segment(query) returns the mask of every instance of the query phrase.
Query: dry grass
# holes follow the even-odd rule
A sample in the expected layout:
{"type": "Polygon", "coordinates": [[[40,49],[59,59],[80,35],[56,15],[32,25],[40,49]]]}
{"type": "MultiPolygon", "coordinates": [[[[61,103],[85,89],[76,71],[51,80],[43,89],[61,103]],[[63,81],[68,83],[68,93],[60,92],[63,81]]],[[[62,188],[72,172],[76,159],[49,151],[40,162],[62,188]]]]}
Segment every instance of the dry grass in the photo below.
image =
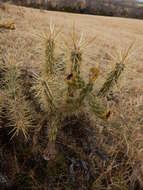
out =
{"type": "Polygon", "coordinates": [[[5,53],[10,51],[10,55],[17,51],[15,62],[35,70],[40,68],[43,58],[41,52],[41,39],[36,36],[46,31],[51,17],[52,17],[58,28],[62,28],[62,33],[60,38],[58,38],[59,49],[63,47],[64,41],[63,36],[66,36],[72,29],[73,21],[76,20],[76,27],[79,33],[84,32],[89,39],[96,35],[95,43],[91,48],[89,47],[86,53],[83,57],[83,65],[81,73],[85,79],[88,78],[88,72],[90,68],[96,67],[100,68],[100,75],[98,79],[99,86],[103,84],[103,80],[100,79],[106,76],[107,72],[111,69],[116,61],[122,59],[118,52],[123,52],[134,42],[133,52],[129,60],[125,65],[126,69],[122,78],[122,83],[113,90],[116,95],[111,94],[106,98],[113,101],[108,102],[112,108],[112,113],[109,124],[107,124],[108,128],[104,129],[100,123],[96,126],[99,136],[97,139],[99,146],[103,147],[111,155],[112,159],[108,164],[109,167],[101,166],[102,173],[94,183],[92,189],[98,189],[104,179],[105,176],[108,177],[107,182],[110,182],[108,189],[124,189],[128,189],[127,185],[125,181],[127,175],[130,176],[131,188],[134,188],[134,182],[137,177],[141,183],[142,179],[141,163],[143,156],[143,146],[142,142],[143,136],[142,125],[143,127],[143,121],[142,117],[143,113],[143,59],[142,55],[143,49],[143,24],[141,20],[137,20],[105,17],[82,15],[45,11],[41,12],[39,10],[20,8],[11,5],[7,5],[9,11],[8,12],[2,9],[0,13],[0,24],[10,20],[16,24],[16,30],[10,31],[6,31],[0,30],[0,48],[2,48],[5,53]],[[108,135],[113,137],[113,145],[103,143],[106,138],[106,133],[108,130],[108,135]],[[113,161],[120,159],[124,162],[122,166],[115,163],[113,161]],[[131,176],[126,172],[130,172],[130,168],[133,172],[131,176]],[[127,171],[123,170],[127,167],[127,171]]]}

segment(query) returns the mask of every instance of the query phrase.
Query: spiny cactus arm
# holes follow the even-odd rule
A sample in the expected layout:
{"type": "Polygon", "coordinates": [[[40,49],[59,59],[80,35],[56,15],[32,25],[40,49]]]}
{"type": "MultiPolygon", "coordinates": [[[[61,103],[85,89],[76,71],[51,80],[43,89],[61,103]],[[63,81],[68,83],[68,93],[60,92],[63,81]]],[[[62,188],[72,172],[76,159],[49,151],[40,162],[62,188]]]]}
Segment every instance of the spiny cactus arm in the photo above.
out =
{"type": "Polygon", "coordinates": [[[2,91],[0,91],[0,116],[1,118],[2,110],[4,108],[6,100],[6,94],[2,91]]]}
{"type": "Polygon", "coordinates": [[[44,159],[49,160],[50,160],[54,159],[56,155],[56,151],[55,144],[56,140],[59,127],[59,119],[57,113],[55,114],[52,113],[52,115],[50,115],[48,122],[48,139],[49,141],[47,147],[44,152],[44,159]]]}
{"type": "Polygon", "coordinates": [[[20,96],[22,96],[22,88],[20,84],[21,83],[20,78],[20,71],[17,65],[11,64],[7,64],[5,69],[5,73],[3,79],[3,88],[6,92],[6,93],[10,99],[16,99],[18,94],[19,97],[20,96]]]}
{"type": "Polygon", "coordinates": [[[119,81],[118,80],[120,77],[125,68],[125,63],[128,61],[129,57],[130,54],[133,46],[135,42],[133,41],[126,50],[122,51],[121,52],[118,59],[120,60],[116,63],[116,64],[114,69],[110,72],[105,82],[100,90],[99,89],[98,96],[101,97],[105,97],[109,91],[114,85],[115,84],[119,81]]]}
{"type": "Polygon", "coordinates": [[[56,71],[55,70],[57,66],[58,62],[57,62],[55,53],[56,47],[56,41],[57,37],[61,31],[61,29],[60,27],[57,31],[55,27],[55,26],[51,20],[49,27],[49,31],[43,34],[42,37],[44,44],[45,50],[44,52],[45,56],[44,54],[45,60],[45,64],[42,65],[42,69],[43,75],[48,76],[50,74],[54,74],[56,71]]]}
{"type": "Polygon", "coordinates": [[[7,108],[9,123],[9,127],[12,127],[12,129],[10,133],[12,134],[12,137],[10,138],[14,138],[14,137],[19,135],[19,133],[22,133],[25,139],[28,139],[28,132],[29,130],[32,126],[32,119],[31,112],[29,108],[29,106],[26,100],[22,97],[18,97],[14,99],[9,99],[9,101],[7,103],[7,108]]]}
{"type": "Polygon", "coordinates": [[[125,66],[121,61],[120,63],[116,63],[116,65],[114,69],[110,72],[106,80],[101,89],[100,89],[98,93],[98,97],[105,97],[110,90],[114,85],[115,84],[117,83],[119,78],[123,71],[125,67],[125,66]]]}
{"type": "Polygon", "coordinates": [[[92,94],[91,93],[88,97],[88,101],[90,109],[96,116],[104,120],[107,120],[109,117],[111,112],[110,111],[110,110],[105,107],[102,103],[100,99],[96,96],[92,94]]]}
{"type": "Polygon", "coordinates": [[[90,69],[89,77],[89,81],[87,85],[85,86],[84,84],[83,88],[80,93],[79,100],[80,105],[84,100],[84,99],[90,95],[91,92],[92,94],[93,86],[94,84],[96,79],[98,78],[99,74],[99,69],[95,67],[94,67],[90,69]]]}
{"type": "Polygon", "coordinates": [[[85,83],[83,79],[79,76],[75,75],[72,73],[68,75],[66,79],[66,80],[68,87],[68,95],[72,97],[73,97],[75,93],[78,89],[82,89],[85,85],[85,83]]]}
{"type": "Polygon", "coordinates": [[[12,135],[12,138],[22,132],[22,133],[27,140],[28,134],[28,128],[32,126],[31,117],[31,112],[29,108],[30,107],[28,103],[23,94],[21,85],[20,74],[21,74],[20,69],[16,64],[11,61],[10,64],[7,59],[6,64],[4,69],[5,73],[3,77],[3,90],[5,94],[5,98],[4,105],[5,111],[8,117],[9,125],[12,129],[11,131],[12,135]]]}
{"type": "Polygon", "coordinates": [[[49,86],[46,81],[43,81],[43,83],[47,92],[49,97],[50,97],[51,100],[53,100],[52,92],[51,91],[49,86]]]}
{"type": "Polygon", "coordinates": [[[55,142],[58,130],[58,120],[55,115],[55,118],[52,119],[49,124],[48,137],[50,142],[55,142]]]}
{"type": "Polygon", "coordinates": [[[78,52],[76,48],[75,51],[74,49],[71,53],[71,61],[72,63],[71,68],[71,72],[74,72],[78,77],[80,74],[80,68],[82,60],[82,54],[79,49],[78,52]]]}
{"type": "Polygon", "coordinates": [[[46,81],[43,81],[43,83],[45,87],[45,92],[47,96],[47,97],[50,102],[52,108],[56,108],[55,104],[54,103],[54,99],[52,95],[52,93],[48,84],[46,81]]]}
{"type": "Polygon", "coordinates": [[[0,46],[0,87],[4,86],[3,85],[3,80],[4,74],[6,71],[6,63],[4,57],[3,51],[0,46]]]}
{"type": "Polygon", "coordinates": [[[43,70],[45,70],[47,74],[53,74],[54,72],[54,68],[55,60],[54,56],[55,58],[54,53],[55,47],[55,43],[53,39],[50,38],[46,40],[45,51],[45,60],[46,58],[45,62],[46,66],[45,64],[45,69],[43,70]]]}
{"type": "Polygon", "coordinates": [[[79,96],[77,104],[78,103],[80,105],[81,105],[85,98],[92,92],[93,88],[93,84],[94,83],[90,82],[86,85],[86,87],[82,89],[79,96]]]}
{"type": "Polygon", "coordinates": [[[50,88],[47,81],[46,82],[43,78],[39,77],[35,80],[35,83],[32,88],[31,90],[34,92],[35,96],[35,97],[38,101],[39,104],[42,105],[43,109],[44,107],[45,112],[46,112],[50,113],[51,111],[52,110],[56,108],[54,100],[51,89],[50,88]]]}

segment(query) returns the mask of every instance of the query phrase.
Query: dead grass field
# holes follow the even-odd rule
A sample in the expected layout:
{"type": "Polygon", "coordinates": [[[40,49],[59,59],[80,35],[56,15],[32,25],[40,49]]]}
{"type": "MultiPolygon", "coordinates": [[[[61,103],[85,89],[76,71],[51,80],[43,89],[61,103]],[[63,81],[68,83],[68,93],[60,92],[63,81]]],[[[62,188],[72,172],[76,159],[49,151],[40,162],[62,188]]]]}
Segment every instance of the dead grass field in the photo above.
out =
{"type": "MultiPolygon", "coordinates": [[[[140,142],[142,142],[143,136],[143,118],[142,120],[143,114],[143,22],[142,20],[107,17],[64,13],[47,11],[28,8],[19,7],[12,5],[7,5],[7,10],[0,10],[0,23],[9,21],[13,21],[16,26],[16,30],[8,31],[10,30],[0,30],[0,48],[12,53],[15,55],[13,61],[18,62],[25,66],[38,68],[42,60],[41,47],[41,41],[38,36],[43,32],[46,31],[51,17],[58,28],[61,28],[61,36],[58,38],[60,46],[59,48],[63,46],[63,38],[69,38],[69,33],[72,29],[74,21],[77,30],[79,33],[83,32],[86,38],[90,38],[96,36],[96,40],[85,52],[83,65],[83,74],[86,78],[88,71],[92,66],[98,66],[100,69],[101,78],[104,78],[113,66],[116,60],[116,53],[127,48],[130,44],[134,42],[134,44],[130,58],[126,65],[126,69],[122,77],[122,82],[115,91],[116,94],[120,100],[119,108],[118,112],[115,108],[115,115],[110,118],[111,122],[117,122],[118,118],[135,127],[135,134],[132,130],[131,136],[133,140],[130,145],[135,144],[136,138],[140,142]]],[[[142,161],[143,151],[143,144],[141,144],[138,158],[142,161]]]]}

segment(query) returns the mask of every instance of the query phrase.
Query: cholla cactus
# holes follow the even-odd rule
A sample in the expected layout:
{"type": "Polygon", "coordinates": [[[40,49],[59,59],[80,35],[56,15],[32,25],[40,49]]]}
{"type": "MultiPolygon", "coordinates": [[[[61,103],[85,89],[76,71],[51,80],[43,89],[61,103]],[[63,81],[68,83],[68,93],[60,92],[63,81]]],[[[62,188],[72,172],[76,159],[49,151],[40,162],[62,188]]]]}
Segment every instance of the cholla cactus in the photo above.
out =
{"type": "Polygon", "coordinates": [[[56,40],[58,35],[60,31],[60,29],[56,31],[55,26],[52,21],[52,19],[49,26],[49,30],[46,34],[45,32],[42,37],[43,37],[45,46],[45,64],[43,64],[43,70],[42,68],[43,75],[54,74],[55,72],[55,62],[56,64],[55,56],[56,40]]]}
{"type": "MultiPolygon", "coordinates": [[[[55,147],[54,144],[55,142],[60,120],[59,115],[59,106],[61,99],[61,88],[63,88],[63,85],[61,85],[62,80],[59,77],[55,68],[57,63],[55,58],[56,56],[55,52],[56,44],[56,40],[60,30],[60,28],[57,32],[54,25],[51,20],[51,22],[49,28],[49,32],[45,33],[42,37],[44,41],[44,45],[45,51],[44,55],[45,59],[41,66],[41,76],[38,76],[35,82],[33,89],[35,93],[35,97],[37,98],[43,109],[43,110],[47,116],[48,121],[47,124],[47,134],[49,141],[46,151],[47,156],[49,151],[50,151],[50,146],[55,147]]],[[[51,153],[49,153],[49,154],[53,154],[51,153]]],[[[46,156],[44,156],[44,157],[48,157],[46,156]]],[[[54,152],[56,151],[51,151],[54,152]]]]}
{"type": "MultiPolygon", "coordinates": [[[[46,36],[45,41],[45,56],[46,60],[42,66],[41,76],[37,78],[37,81],[34,89],[36,93],[36,97],[39,97],[40,102],[43,106],[44,110],[47,114],[48,121],[47,124],[47,128],[49,143],[49,147],[56,147],[53,145],[56,139],[57,134],[60,127],[60,123],[65,114],[71,114],[77,112],[83,108],[83,106],[87,106],[96,116],[106,121],[110,116],[111,112],[109,108],[105,106],[100,97],[105,96],[105,95],[119,78],[124,68],[123,60],[122,63],[117,63],[114,70],[111,72],[109,77],[97,95],[94,91],[95,82],[99,75],[99,69],[96,67],[91,68],[89,74],[89,78],[86,82],[81,76],[82,57],[84,49],[92,42],[94,41],[94,38],[88,41],[83,41],[83,33],[79,38],[76,36],[75,29],[71,35],[72,43],[65,41],[66,46],[68,49],[70,54],[69,58],[71,63],[70,72],[67,76],[65,81],[55,70],[55,46],[56,48],[55,40],[57,36],[58,32],[55,32],[54,24],[51,24],[49,32],[46,36]],[[66,98],[64,97],[66,93],[66,98]]],[[[46,154],[49,155],[51,151],[47,147],[46,154]],[[50,152],[48,154],[48,149],[50,152]]]]}
{"type": "Polygon", "coordinates": [[[83,32],[79,38],[76,33],[74,26],[73,28],[73,32],[71,34],[71,45],[69,42],[65,41],[65,44],[68,49],[69,49],[70,53],[71,68],[71,72],[67,77],[68,91],[68,95],[72,97],[75,95],[77,90],[82,88],[85,87],[85,83],[83,79],[82,79],[80,75],[82,62],[83,50],[96,38],[93,38],[88,41],[84,40],[83,34],[83,32]]]}
{"type": "Polygon", "coordinates": [[[48,133],[49,141],[51,142],[55,142],[58,130],[58,126],[57,128],[58,122],[58,117],[57,119],[55,115],[54,119],[53,117],[50,123],[50,127],[48,133]]]}
{"type": "Polygon", "coordinates": [[[49,27],[49,31],[41,36],[44,43],[44,62],[42,62],[41,67],[41,76],[37,76],[37,78],[35,84],[33,88],[35,92],[35,96],[39,98],[39,101],[40,103],[44,108],[46,112],[51,112],[51,108],[55,107],[57,98],[57,96],[59,96],[56,89],[62,87],[58,84],[59,82],[57,77],[56,65],[57,63],[55,58],[56,56],[55,52],[56,44],[56,40],[58,35],[60,31],[60,29],[56,31],[55,26],[51,20],[49,27]],[[56,94],[55,92],[56,90],[56,94]]]}
{"type": "Polygon", "coordinates": [[[0,92],[0,119],[1,119],[3,108],[5,107],[6,101],[6,96],[4,91],[2,89],[0,92]]]}
{"type": "Polygon", "coordinates": [[[1,72],[4,73],[1,80],[3,81],[2,84],[2,91],[0,95],[2,97],[4,97],[0,99],[0,107],[4,108],[6,110],[3,114],[4,116],[5,114],[8,120],[9,121],[7,125],[11,128],[10,132],[12,136],[10,137],[12,138],[19,135],[19,133],[22,133],[27,140],[28,136],[28,131],[29,129],[32,125],[32,120],[31,111],[29,108],[29,104],[25,98],[22,92],[22,90],[20,78],[20,71],[19,67],[15,62],[16,59],[15,56],[7,53],[1,60],[1,72]]]}
{"type": "Polygon", "coordinates": [[[70,52],[70,59],[72,64],[71,65],[71,73],[73,73],[77,76],[79,76],[81,71],[82,58],[83,52],[89,45],[95,41],[95,37],[88,40],[84,39],[84,35],[82,32],[80,36],[77,35],[75,28],[75,26],[73,26],[73,30],[71,34],[70,32],[71,39],[71,43],[66,41],[65,40],[65,44],[68,48],[70,52]]]}
{"type": "Polygon", "coordinates": [[[35,97],[39,99],[38,100],[39,102],[47,113],[50,113],[51,111],[55,106],[53,100],[53,96],[48,84],[47,81],[42,78],[38,77],[35,83],[35,84],[32,89],[35,91],[35,97]]]}
{"type": "Polygon", "coordinates": [[[77,90],[78,89],[79,89],[83,88],[85,84],[83,80],[80,76],[73,73],[72,73],[68,75],[66,79],[68,87],[68,96],[73,97],[74,97],[77,90]]]}
{"type": "Polygon", "coordinates": [[[103,85],[103,86],[100,90],[98,94],[98,96],[102,97],[106,96],[109,91],[114,84],[117,83],[118,80],[121,74],[124,69],[125,65],[122,63],[117,63],[113,71],[110,72],[108,77],[103,85]]]}
{"type": "Polygon", "coordinates": [[[90,94],[88,98],[89,106],[92,112],[98,117],[104,120],[107,120],[110,116],[111,112],[109,108],[106,108],[98,97],[92,94],[90,94]]]}
{"type": "Polygon", "coordinates": [[[94,83],[97,78],[98,78],[99,74],[99,69],[95,67],[93,68],[91,68],[89,75],[89,80],[88,84],[84,87],[80,93],[79,99],[79,103],[81,104],[85,97],[89,95],[93,90],[94,83]]]}
{"type": "Polygon", "coordinates": [[[107,78],[105,82],[102,87],[98,93],[99,98],[100,97],[102,97],[106,96],[110,89],[116,84],[117,84],[118,80],[120,76],[124,70],[126,61],[127,61],[129,53],[130,53],[130,49],[131,50],[134,43],[132,43],[127,50],[126,50],[121,54],[121,58],[120,58],[119,62],[117,62],[114,69],[109,73],[107,78]]]}
{"type": "Polygon", "coordinates": [[[28,110],[29,105],[28,104],[25,100],[24,98],[17,97],[16,100],[11,99],[7,102],[6,107],[7,105],[7,110],[9,118],[9,127],[12,127],[12,130],[10,132],[12,135],[11,139],[12,138],[19,135],[21,133],[23,134],[25,139],[27,140],[29,135],[28,134],[29,130],[32,126],[32,118],[31,113],[29,108],[28,110]]]}

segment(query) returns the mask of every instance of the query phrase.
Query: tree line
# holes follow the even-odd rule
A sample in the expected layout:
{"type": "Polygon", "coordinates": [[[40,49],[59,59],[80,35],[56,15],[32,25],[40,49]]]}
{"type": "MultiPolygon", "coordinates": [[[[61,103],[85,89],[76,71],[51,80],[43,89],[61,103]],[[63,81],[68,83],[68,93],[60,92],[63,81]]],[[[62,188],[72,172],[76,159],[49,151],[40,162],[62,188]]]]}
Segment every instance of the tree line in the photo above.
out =
{"type": "Polygon", "coordinates": [[[50,10],[61,11],[77,13],[92,14],[97,15],[112,16],[127,17],[143,19],[143,3],[139,2],[138,2],[135,0],[109,0],[12,0],[13,3],[31,7],[45,9],[50,10]]]}

